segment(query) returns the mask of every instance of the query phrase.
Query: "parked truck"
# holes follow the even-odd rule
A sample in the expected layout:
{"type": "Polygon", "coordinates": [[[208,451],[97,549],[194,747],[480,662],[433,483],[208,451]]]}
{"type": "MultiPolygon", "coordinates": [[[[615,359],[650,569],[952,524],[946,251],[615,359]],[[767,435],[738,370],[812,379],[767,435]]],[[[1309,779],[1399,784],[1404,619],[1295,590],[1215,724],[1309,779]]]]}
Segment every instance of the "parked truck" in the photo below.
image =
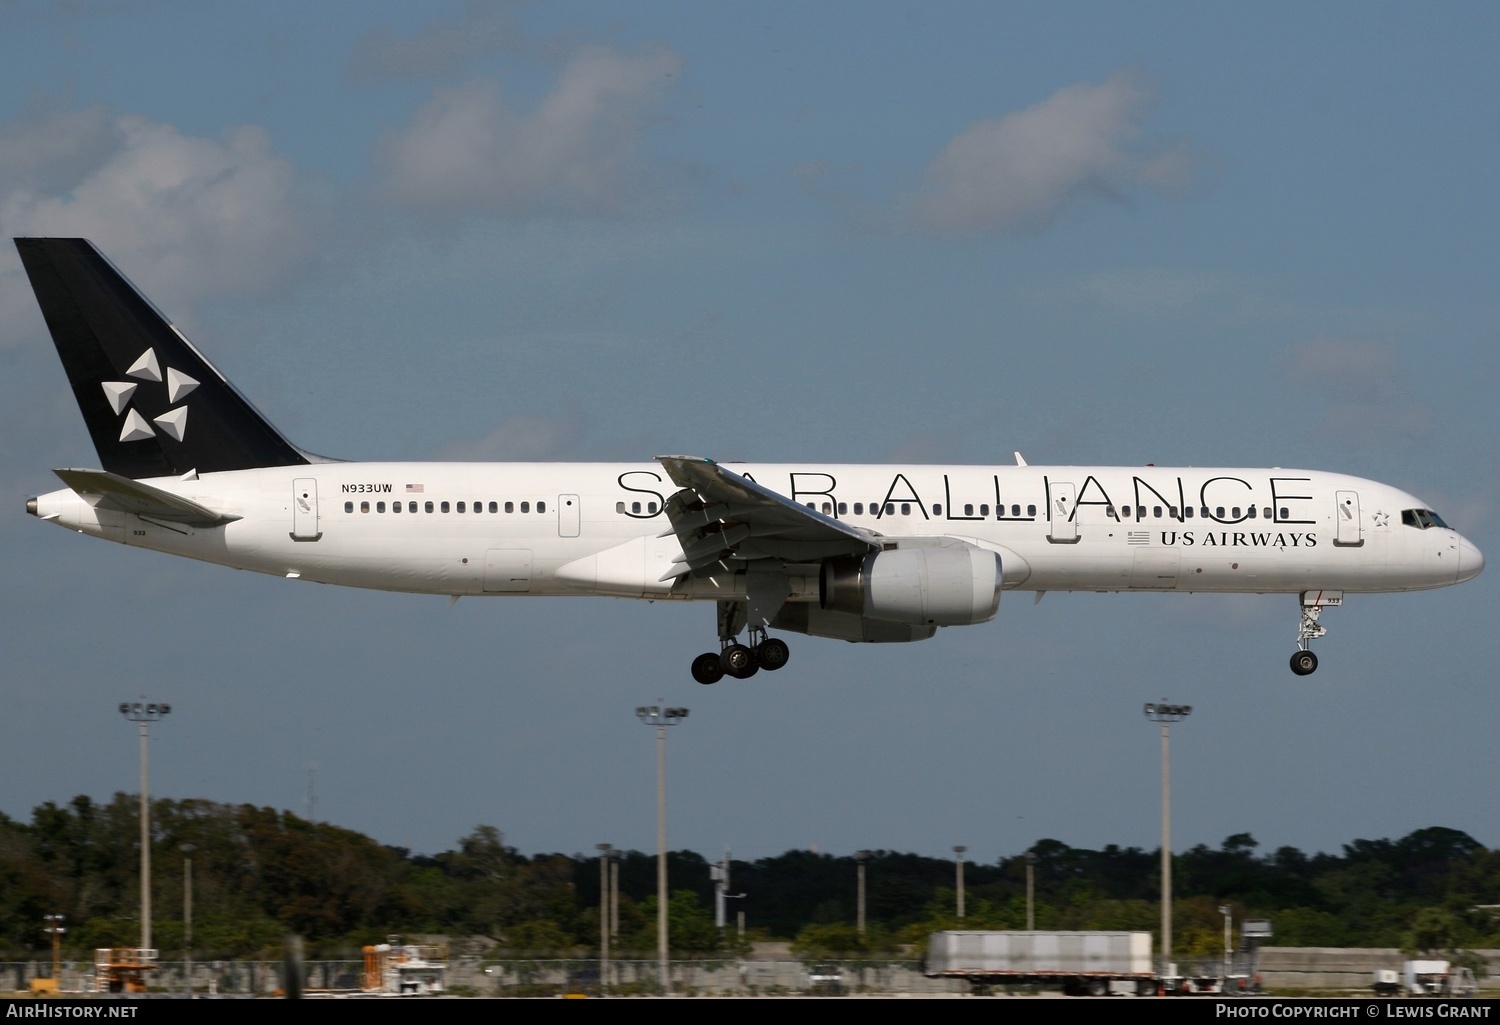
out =
{"type": "Polygon", "coordinates": [[[997,985],[1031,985],[1060,988],[1068,994],[1101,996],[1122,992],[1153,996],[1159,989],[1152,962],[1152,940],[1150,932],[1076,931],[944,931],[931,934],[923,973],[928,977],[961,979],[969,982],[978,993],[997,985]]]}
{"type": "Polygon", "coordinates": [[[1409,996],[1470,997],[1477,993],[1477,984],[1472,971],[1465,967],[1452,965],[1446,959],[1406,960],[1400,973],[1390,969],[1382,969],[1375,972],[1373,990],[1378,995],[1394,995],[1399,993],[1409,996]]]}

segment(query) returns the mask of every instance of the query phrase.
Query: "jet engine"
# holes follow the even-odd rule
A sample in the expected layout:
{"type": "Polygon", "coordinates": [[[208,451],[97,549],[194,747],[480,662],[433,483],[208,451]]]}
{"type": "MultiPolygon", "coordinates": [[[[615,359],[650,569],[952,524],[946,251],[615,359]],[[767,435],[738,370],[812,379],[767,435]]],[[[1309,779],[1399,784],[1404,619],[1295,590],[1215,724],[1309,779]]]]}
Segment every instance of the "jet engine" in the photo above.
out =
{"type": "Polygon", "coordinates": [[[912,547],[887,550],[862,557],[839,557],[822,562],[819,581],[819,607],[825,611],[849,614],[867,619],[929,627],[979,624],[995,618],[999,608],[1003,579],[1000,555],[965,543],[959,542],[939,547],[912,547]]]}

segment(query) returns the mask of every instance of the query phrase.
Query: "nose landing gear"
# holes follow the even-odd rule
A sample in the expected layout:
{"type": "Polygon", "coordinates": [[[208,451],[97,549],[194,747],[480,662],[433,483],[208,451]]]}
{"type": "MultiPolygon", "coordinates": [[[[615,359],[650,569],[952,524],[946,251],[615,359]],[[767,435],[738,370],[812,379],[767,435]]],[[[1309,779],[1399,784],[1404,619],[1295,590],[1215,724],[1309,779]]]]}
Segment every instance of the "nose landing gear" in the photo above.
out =
{"type": "Polygon", "coordinates": [[[1301,615],[1297,640],[1298,649],[1291,658],[1290,665],[1292,672],[1300,677],[1310,675],[1318,668],[1318,658],[1309,648],[1309,641],[1326,635],[1327,629],[1318,622],[1323,607],[1338,607],[1342,602],[1342,591],[1306,591],[1301,594],[1301,615]]]}

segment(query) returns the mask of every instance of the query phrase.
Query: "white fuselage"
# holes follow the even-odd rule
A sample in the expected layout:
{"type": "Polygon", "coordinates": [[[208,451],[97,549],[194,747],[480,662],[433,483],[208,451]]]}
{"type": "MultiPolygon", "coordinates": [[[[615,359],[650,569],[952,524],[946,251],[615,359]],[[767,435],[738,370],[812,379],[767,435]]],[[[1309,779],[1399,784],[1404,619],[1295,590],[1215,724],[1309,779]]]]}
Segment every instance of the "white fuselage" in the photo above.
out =
{"type": "MultiPolygon", "coordinates": [[[[1447,527],[1414,525],[1403,513],[1424,508],[1419,499],[1387,485],[1344,475],[1304,470],[1129,467],[728,464],[727,468],[793,500],[888,538],[951,537],[1000,554],[1005,588],[1031,590],[1247,592],[1386,592],[1435,588],[1470,579],[1484,566],[1478,548],[1447,527]]],[[[196,479],[159,478],[142,482],[237,519],[221,526],[197,528],[116,511],[66,489],[38,497],[36,515],[75,530],[127,544],[243,569],[339,585],[441,595],[574,595],[721,600],[744,597],[742,574],[661,578],[682,550],[662,508],[677,488],[657,463],[328,463],[204,474],[196,479]]],[[[787,566],[791,602],[818,600],[817,560],[787,566]]]]}

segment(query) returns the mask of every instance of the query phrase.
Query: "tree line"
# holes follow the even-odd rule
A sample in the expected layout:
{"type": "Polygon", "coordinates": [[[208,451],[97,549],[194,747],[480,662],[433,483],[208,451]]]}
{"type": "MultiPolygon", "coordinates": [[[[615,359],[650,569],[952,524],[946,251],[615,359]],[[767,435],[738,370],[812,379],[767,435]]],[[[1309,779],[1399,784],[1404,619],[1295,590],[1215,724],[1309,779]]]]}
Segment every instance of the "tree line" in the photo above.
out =
{"type": "MultiPolygon", "coordinates": [[[[274,956],[288,933],[300,934],[316,956],[346,956],[391,934],[470,937],[498,956],[589,956],[599,942],[600,866],[597,854],[520,854],[494,826],[480,825],[448,851],[430,856],[379,843],[363,834],[269,808],[156,798],[152,803],[153,943],[167,959],[183,949],[185,860],[192,859],[194,957],[274,956]]],[[[675,956],[725,957],[754,940],[790,940],[793,952],[804,957],[893,956],[939,928],[1020,929],[1027,923],[1027,866],[1032,868],[1037,929],[1158,929],[1159,851],[1111,845],[1095,851],[1044,838],[1027,851],[965,867],[965,918],[957,919],[954,861],[879,849],[865,856],[867,930],[856,931],[856,858],[800,850],[730,865],[733,900],[727,936],[712,921],[713,891],[708,860],[688,850],[669,854],[671,938],[675,956]],[[732,926],[741,910],[750,929],[744,938],[732,926]]],[[[1338,854],[1308,854],[1289,846],[1267,852],[1246,832],[1173,855],[1174,943],[1179,957],[1213,957],[1222,950],[1223,905],[1235,919],[1269,918],[1276,945],[1400,947],[1417,952],[1500,946],[1500,855],[1453,828],[1430,827],[1396,840],[1352,840],[1338,854]]],[[[106,804],[84,796],[35,808],[29,823],[0,815],[0,960],[37,956],[47,945],[43,915],[65,915],[65,948],[74,952],[139,943],[138,798],[119,792],[106,804]]],[[[656,911],[654,854],[619,852],[620,911],[616,955],[654,956],[656,911]]]]}

